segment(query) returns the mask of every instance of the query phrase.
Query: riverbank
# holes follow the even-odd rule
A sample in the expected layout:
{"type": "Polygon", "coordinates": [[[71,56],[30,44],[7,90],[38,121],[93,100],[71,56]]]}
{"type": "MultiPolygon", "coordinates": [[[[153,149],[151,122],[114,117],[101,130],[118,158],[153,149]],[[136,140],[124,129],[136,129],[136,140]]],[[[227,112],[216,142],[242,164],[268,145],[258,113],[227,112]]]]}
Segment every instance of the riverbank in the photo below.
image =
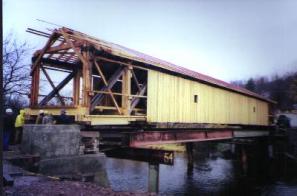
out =
{"type": "Polygon", "coordinates": [[[105,196],[120,196],[118,195],[125,196],[150,196],[157,195],[152,193],[122,192],[116,192],[109,188],[101,187],[93,183],[88,182],[68,181],[63,181],[51,179],[43,176],[22,176],[15,178],[13,187],[4,187],[5,195],[32,195],[36,196],[40,195],[45,196],[59,196],[66,195],[77,196],[75,195],[84,196],[98,195],[105,196]]]}
{"type": "MultiPolygon", "coordinates": [[[[22,195],[27,196],[36,195],[45,196],[66,195],[76,196],[103,195],[114,196],[119,195],[123,196],[127,195],[132,196],[152,196],[157,194],[152,193],[138,192],[130,192],[120,191],[122,192],[115,191],[108,187],[103,187],[93,182],[88,182],[69,180],[62,180],[64,179],[52,176],[48,176],[37,173],[31,172],[21,167],[12,164],[12,155],[16,154],[20,157],[19,152],[10,151],[8,152],[4,152],[3,157],[3,172],[6,182],[5,181],[4,194],[2,195],[22,195]]],[[[16,150],[17,148],[12,147],[11,149],[16,150]]]]}

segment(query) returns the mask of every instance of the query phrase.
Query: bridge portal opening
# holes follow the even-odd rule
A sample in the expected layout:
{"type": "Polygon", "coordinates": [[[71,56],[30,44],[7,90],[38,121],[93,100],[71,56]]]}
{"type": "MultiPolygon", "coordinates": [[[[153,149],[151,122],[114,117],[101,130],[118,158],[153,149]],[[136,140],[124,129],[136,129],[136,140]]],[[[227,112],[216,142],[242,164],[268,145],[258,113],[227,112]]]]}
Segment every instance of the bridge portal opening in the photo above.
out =
{"type": "Polygon", "coordinates": [[[117,45],[105,42],[81,33],[66,28],[54,29],[52,34],[46,34],[29,28],[29,32],[43,36],[48,37],[48,41],[42,49],[36,51],[32,58],[31,74],[32,80],[30,98],[30,106],[28,113],[36,116],[40,109],[45,109],[55,115],[59,114],[60,109],[66,109],[70,115],[74,115],[77,121],[87,121],[92,124],[127,124],[131,121],[140,120],[145,120],[147,112],[147,89],[148,71],[136,61],[130,59],[117,56],[117,45]],[[112,116],[117,118],[107,119],[106,116],[112,116]]]}

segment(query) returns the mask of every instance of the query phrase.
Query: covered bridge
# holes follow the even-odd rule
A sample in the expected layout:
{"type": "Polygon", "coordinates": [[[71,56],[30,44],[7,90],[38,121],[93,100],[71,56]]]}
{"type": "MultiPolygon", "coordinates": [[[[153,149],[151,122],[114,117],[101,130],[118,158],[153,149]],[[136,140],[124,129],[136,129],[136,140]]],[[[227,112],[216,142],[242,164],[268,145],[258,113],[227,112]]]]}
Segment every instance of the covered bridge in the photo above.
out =
{"type": "Polygon", "coordinates": [[[273,101],[247,90],[196,72],[141,53],[116,44],[101,40],[71,29],[63,27],[53,30],[50,34],[28,28],[28,32],[49,38],[44,47],[34,53],[32,60],[32,85],[30,99],[30,107],[26,111],[34,118],[40,109],[45,109],[54,114],[58,115],[61,108],[66,108],[68,114],[75,116],[75,122],[93,125],[131,125],[139,122],[152,125],[164,124],[177,124],[182,127],[193,124],[259,125],[268,126],[269,106],[273,101]],[[41,78],[47,80],[50,90],[45,95],[41,93],[41,78]],[[65,88],[71,89],[70,93],[62,94],[65,88]],[[64,78],[59,78],[58,72],[64,72],[64,78]],[[59,83],[53,82],[59,79],[59,83]]]}

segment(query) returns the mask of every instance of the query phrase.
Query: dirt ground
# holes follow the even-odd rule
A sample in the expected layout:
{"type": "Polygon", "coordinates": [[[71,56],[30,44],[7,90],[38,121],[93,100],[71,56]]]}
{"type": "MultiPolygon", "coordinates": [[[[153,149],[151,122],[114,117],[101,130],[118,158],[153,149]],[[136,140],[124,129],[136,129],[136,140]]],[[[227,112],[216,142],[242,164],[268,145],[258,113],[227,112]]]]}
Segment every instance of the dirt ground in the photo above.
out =
{"type": "Polygon", "coordinates": [[[14,186],[10,187],[5,187],[4,190],[5,191],[4,195],[29,196],[89,196],[120,196],[152,196],[157,194],[149,193],[142,193],[120,192],[116,192],[109,188],[101,187],[93,183],[88,182],[66,181],[55,180],[42,177],[34,176],[21,176],[16,178],[15,177],[14,186]]]}

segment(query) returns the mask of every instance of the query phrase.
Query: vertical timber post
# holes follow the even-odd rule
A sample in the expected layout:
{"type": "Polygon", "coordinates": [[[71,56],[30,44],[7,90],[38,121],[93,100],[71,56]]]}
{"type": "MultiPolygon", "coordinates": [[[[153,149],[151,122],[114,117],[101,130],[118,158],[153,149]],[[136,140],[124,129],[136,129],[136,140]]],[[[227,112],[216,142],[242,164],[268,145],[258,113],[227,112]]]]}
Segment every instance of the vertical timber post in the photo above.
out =
{"type": "MultiPolygon", "coordinates": [[[[91,99],[90,95],[92,88],[92,82],[91,84],[92,78],[92,65],[90,53],[89,48],[87,44],[84,44],[83,49],[82,56],[84,57],[85,61],[86,62],[83,62],[83,100],[83,106],[86,107],[90,108],[91,99]]],[[[89,110],[88,111],[89,113],[89,110]]]]}
{"type": "Polygon", "coordinates": [[[154,193],[158,193],[159,191],[159,164],[157,164],[149,163],[149,167],[148,176],[149,176],[148,183],[148,192],[154,193]]]}
{"type": "Polygon", "coordinates": [[[31,106],[37,106],[38,104],[39,87],[40,73],[40,66],[38,63],[35,68],[33,72],[32,81],[31,90],[30,101],[31,106]]]}
{"type": "Polygon", "coordinates": [[[128,115],[130,114],[131,102],[130,96],[131,92],[131,72],[132,66],[129,66],[124,68],[124,72],[122,76],[122,95],[123,93],[122,100],[122,105],[123,113],[124,115],[128,115]]]}
{"type": "Polygon", "coordinates": [[[77,70],[77,72],[74,77],[73,84],[73,104],[74,106],[78,106],[79,105],[80,91],[80,84],[81,70],[77,70]]]}

